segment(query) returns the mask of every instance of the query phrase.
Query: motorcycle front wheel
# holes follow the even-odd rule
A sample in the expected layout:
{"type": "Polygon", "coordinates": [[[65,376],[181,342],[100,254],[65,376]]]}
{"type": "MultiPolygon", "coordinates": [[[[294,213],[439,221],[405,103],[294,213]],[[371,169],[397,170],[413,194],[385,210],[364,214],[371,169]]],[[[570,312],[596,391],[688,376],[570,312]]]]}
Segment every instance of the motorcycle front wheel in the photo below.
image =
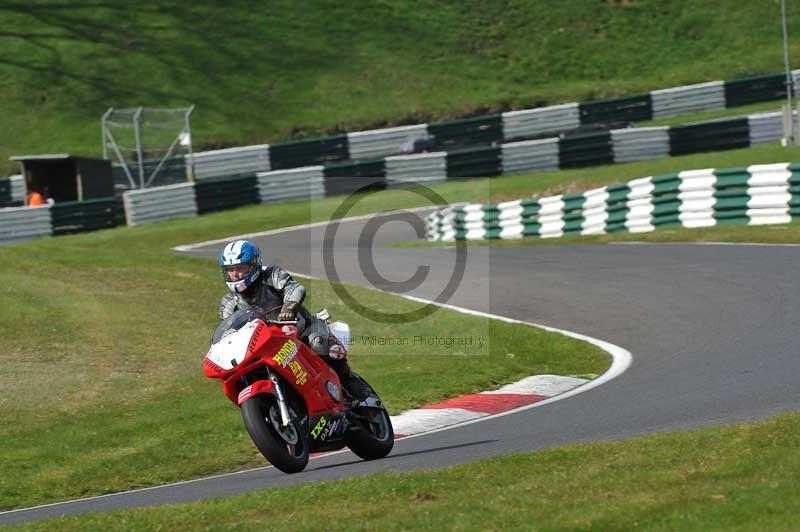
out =
{"type": "Polygon", "coordinates": [[[292,420],[288,426],[281,426],[281,418],[279,408],[275,399],[266,395],[257,395],[241,404],[241,410],[245,426],[257,448],[268,461],[278,469],[286,473],[294,473],[302,471],[307,465],[309,458],[309,447],[306,436],[296,419],[297,415],[292,415],[292,420]]]}

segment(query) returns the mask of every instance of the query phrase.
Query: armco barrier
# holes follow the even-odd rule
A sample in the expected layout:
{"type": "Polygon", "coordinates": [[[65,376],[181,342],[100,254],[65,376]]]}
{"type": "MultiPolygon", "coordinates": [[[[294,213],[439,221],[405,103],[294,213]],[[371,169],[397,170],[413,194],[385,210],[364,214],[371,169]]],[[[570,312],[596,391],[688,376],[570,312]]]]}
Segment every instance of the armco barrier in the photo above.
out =
{"type": "Polygon", "coordinates": [[[724,109],[726,105],[724,84],[721,80],[712,82],[660,90],[651,91],[653,118],[656,119],[713,110],[724,109]]]}
{"type": "Polygon", "coordinates": [[[116,226],[117,216],[117,202],[114,197],[89,200],[88,201],[55,203],[50,207],[52,232],[54,236],[92,231],[111,228],[116,226]]]}
{"type": "Polygon", "coordinates": [[[52,230],[50,206],[41,206],[39,207],[21,207],[0,209],[0,243],[9,244],[46,236],[52,236],[52,230]]]}
{"type": "MultiPolygon", "coordinates": [[[[249,146],[194,153],[191,158],[193,162],[193,175],[195,179],[201,179],[232,176],[242,174],[253,174],[271,169],[269,145],[255,145],[249,146]]],[[[185,156],[188,164],[189,156],[185,156]]]]}
{"type": "Polygon", "coordinates": [[[154,188],[128,191],[124,193],[123,198],[127,224],[133,226],[153,222],[177,218],[197,216],[198,212],[194,183],[186,183],[154,188]]]}
{"type": "Polygon", "coordinates": [[[627,162],[656,159],[669,156],[670,150],[669,127],[653,127],[649,128],[629,128],[610,131],[614,163],[627,162]]]}
{"type": "Polygon", "coordinates": [[[387,186],[391,187],[401,183],[427,183],[447,180],[447,164],[445,152],[435,152],[415,155],[389,157],[385,158],[385,169],[387,186]]]}
{"type": "Polygon", "coordinates": [[[557,138],[508,143],[501,146],[502,165],[504,174],[509,174],[540,171],[550,171],[559,169],[559,144],[557,138]]]}
{"type": "Polygon", "coordinates": [[[320,198],[325,195],[324,178],[322,166],[300,168],[265,172],[257,174],[257,186],[261,203],[270,203],[291,200],[308,200],[320,198]]]}
{"type": "Polygon", "coordinates": [[[729,223],[754,225],[784,223],[800,218],[800,163],[779,163],[738,168],[693,170],[637,179],[626,183],[599,188],[580,194],[507,202],[496,205],[469,205],[438,210],[426,218],[426,236],[431,240],[518,238],[525,236],[556,237],[567,235],[584,235],[620,232],[647,232],[664,225],[680,225],[684,227],[704,227],[729,223]]]}
{"type": "Polygon", "coordinates": [[[369,159],[401,153],[405,144],[427,136],[427,124],[415,125],[359,132],[348,133],[349,158],[353,160],[369,159]]]}

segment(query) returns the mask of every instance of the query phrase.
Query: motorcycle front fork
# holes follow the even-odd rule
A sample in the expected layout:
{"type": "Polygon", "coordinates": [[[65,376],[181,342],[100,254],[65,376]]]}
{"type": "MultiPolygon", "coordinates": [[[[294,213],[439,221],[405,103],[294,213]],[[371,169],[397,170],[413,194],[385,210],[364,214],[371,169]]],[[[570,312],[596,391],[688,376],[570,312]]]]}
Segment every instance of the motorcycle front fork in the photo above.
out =
{"type": "Polygon", "coordinates": [[[276,394],[279,409],[281,416],[281,422],[283,427],[290,426],[291,420],[288,408],[280,381],[275,373],[268,368],[267,369],[269,378],[273,383],[276,394]]]}
{"type": "MultiPolygon", "coordinates": [[[[291,418],[281,384],[280,380],[274,372],[268,368],[267,369],[268,376],[274,385],[275,393],[281,417],[281,426],[284,427],[288,426],[291,422],[291,418]]],[[[245,387],[251,384],[251,380],[248,375],[244,375],[241,379],[243,387],[245,387]]]]}

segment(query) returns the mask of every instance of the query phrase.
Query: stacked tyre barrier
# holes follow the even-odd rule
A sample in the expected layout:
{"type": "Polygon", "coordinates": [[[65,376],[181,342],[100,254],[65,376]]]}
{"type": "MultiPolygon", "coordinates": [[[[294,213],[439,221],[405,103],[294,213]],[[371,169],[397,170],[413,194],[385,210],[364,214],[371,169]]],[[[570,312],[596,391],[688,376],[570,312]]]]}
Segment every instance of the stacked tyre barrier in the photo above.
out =
{"type": "MultiPolygon", "coordinates": [[[[600,164],[654,159],[671,155],[741,147],[775,141],[782,136],[782,113],[767,113],[734,120],[722,120],[677,127],[632,128],[537,140],[506,143],[496,147],[486,147],[391,157],[259,172],[254,174],[200,179],[194,182],[127,191],[123,195],[125,223],[135,225],[198,215],[250,205],[296,200],[309,200],[361,191],[526,172],[547,171],[600,164]]],[[[27,233],[17,222],[21,215],[0,219],[8,241],[109,227],[105,217],[115,210],[118,224],[121,215],[120,208],[105,210],[100,214],[87,208],[84,215],[56,215],[56,229],[38,230],[40,220],[27,233]],[[75,216],[83,219],[73,223],[75,216]]],[[[21,178],[7,180],[4,194],[9,197],[22,195],[21,189],[10,184],[21,182],[21,178]]],[[[546,204],[545,214],[555,206],[546,204]]],[[[549,221],[543,229],[549,234],[549,221]]]]}
{"type": "Polygon", "coordinates": [[[61,202],[49,206],[52,230],[52,236],[87,232],[111,228],[117,225],[117,203],[113,198],[97,199],[75,202],[61,202]]]}
{"type": "MultiPolygon", "coordinates": [[[[196,179],[216,178],[300,167],[325,165],[338,162],[368,160],[415,152],[414,142],[431,139],[431,144],[426,144],[426,152],[456,151],[478,146],[494,146],[504,143],[538,139],[593,127],[610,129],[609,125],[672,117],[705,111],[725,109],[753,103],[786,99],[786,79],[783,73],[727,81],[717,81],[651,91],[645,94],[520,110],[456,120],[347,133],[333,136],[196,153],[187,157],[187,165],[193,165],[193,174],[196,179]]],[[[800,80],[800,69],[792,72],[796,85],[800,80]]]]}
{"type": "Polygon", "coordinates": [[[20,206],[25,203],[26,195],[25,183],[22,175],[14,175],[6,178],[0,179],[0,207],[9,207],[20,206]]]}
{"type": "MultiPolygon", "coordinates": [[[[332,162],[310,166],[257,172],[255,182],[249,182],[253,174],[199,179],[195,182],[199,190],[214,190],[218,194],[237,195],[225,181],[238,179],[248,191],[229,201],[207,206],[202,199],[210,195],[201,193],[200,213],[254,203],[265,203],[295,199],[308,199],[353,193],[358,190],[377,190],[417,183],[425,183],[574,168],[656,159],[669,156],[740,148],[777,141],[783,137],[783,117],[781,111],[731,119],[717,120],[679,126],[663,127],[628,128],[572,134],[541,139],[382,158],[332,162]]],[[[474,121],[471,135],[494,135],[497,120],[486,122],[474,121]],[[486,130],[479,133],[478,128],[485,126],[486,130]]],[[[577,116],[580,110],[577,106],[569,112],[577,116]]],[[[369,152],[365,147],[361,154],[369,152]]]]}
{"type": "Polygon", "coordinates": [[[269,145],[255,145],[242,147],[196,153],[192,155],[193,173],[194,178],[198,180],[246,174],[254,174],[258,172],[271,170],[269,145]]]}
{"type": "Polygon", "coordinates": [[[505,202],[496,205],[476,204],[445,208],[434,212],[426,218],[426,238],[433,241],[500,239],[514,239],[528,236],[550,238],[572,235],[592,235],[625,232],[649,232],[662,226],[705,227],[721,224],[742,224],[755,225],[788,223],[800,217],[800,163],[779,163],[736,168],[692,170],[639,179],[591,190],[583,193],[505,202]]]}
{"type": "Polygon", "coordinates": [[[319,166],[258,173],[257,178],[258,193],[261,203],[272,203],[297,199],[317,199],[325,196],[324,175],[324,166],[319,166]]]}
{"type": "Polygon", "coordinates": [[[447,152],[436,152],[416,155],[386,157],[385,162],[387,187],[394,187],[414,183],[418,184],[445,181],[447,177],[447,152]]]}
{"type": "Polygon", "coordinates": [[[78,202],[66,202],[35,207],[16,207],[0,209],[0,244],[11,244],[37,238],[94,231],[117,226],[118,205],[114,197],[78,202]]]}
{"type": "MultiPolygon", "coordinates": [[[[526,172],[536,172],[603,164],[653,159],[673,155],[742,147],[772,142],[782,137],[782,112],[752,115],[742,119],[714,121],[675,127],[649,128],[631,128],[528,141],[512,142],[494,146],[364,160],[267,171],[229,177],[207,177],[193,182],[127,191],[123,195],[124,223],[135,225],[198,215],[250,205],[295,200],[309,200],[361,191],[526,172]]],[[[58,205],[46,216],[33,216],[28,227],[28,214],[0,209],[0,242],[15,242],[32,238],[100,229],[118,225],[123,217],[120,205],[109,198],[110,203],[64,206],[58,205]]],[[[7,205],[21,205],[25,202],[21,176],[0,181],[0,199],[5,199],[7,205]]],[[[553,227],[548,212],[560,209],[559,203],[544,203],[543,227],[527,226],[521,234],[551,234],[553,227]]],[[[512,234],[497,227],[489,228],[499,236],[512,234]]],[[[566,220],[568,232],[574,230],[571,212],[566,220]]],[[[612,209],[608,214],[610,220],[620,214],[612,209]]],[[[262,147],[261,160],[266,152],[262,147]]]]}
{"type": "Polygon", "coordinates": [[[198,212],[194,183],[181,184],[129,191],[124,193],[123,199],[126,216],[126,223],[131,226],[172,219],[197,216],[198,212]]]}

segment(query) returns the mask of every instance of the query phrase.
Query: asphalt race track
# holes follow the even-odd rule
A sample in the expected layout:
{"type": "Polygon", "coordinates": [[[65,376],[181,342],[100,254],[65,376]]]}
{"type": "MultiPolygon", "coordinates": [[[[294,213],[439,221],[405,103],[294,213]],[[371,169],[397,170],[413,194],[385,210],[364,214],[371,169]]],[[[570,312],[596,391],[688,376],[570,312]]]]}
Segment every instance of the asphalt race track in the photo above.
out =
{"type": "MultiPolygon", "coordinates": [[[[571,443],[626,438],[642,434],[764,418],[778,412],[800,410],[797,317],[800,313],[800,247],[747,245],[551,245],[468,249],[464,276],[448,304],[579,332],[619,345],[633,353],[633,363],[624,374],[604,385],[555,403],[427,435],[397,441],[393,453],[386,459],[366,463],[347,452],[315,458],[304,473],[288,476],[272,468],[0,514],[0,524],[96,511],[190,501],[215,496],[225,496],[258,489],[388,471],[432,469],[514,451],[529,451],[571,443]]],[[[323,257],[324,226],[253,238],[265,251],[268,260],[299,273],[326,278],[325,263],[334,263],[341,282],[371,286],[358,262],[372,256],[381,281],[373,283],[376,287],[429,299],[437,298],[454,270],[456,251],[451,248],[386,248],[383,244],[416,238],[412,225],[391,214],[384,225],[362,219],[340,224],[332,253],[323,257]],[[416,287],[408,281],[420,265],[431,266],[426,280],[416,287]],[[361,233],[367,223],[374,232],[374,246],[361,233]]],[[[189,251],[196,256],[216,256],[222,244],[214,244],[189,251]]],[[[401,219],[421,216],[406,214],[401,219]]]]}

